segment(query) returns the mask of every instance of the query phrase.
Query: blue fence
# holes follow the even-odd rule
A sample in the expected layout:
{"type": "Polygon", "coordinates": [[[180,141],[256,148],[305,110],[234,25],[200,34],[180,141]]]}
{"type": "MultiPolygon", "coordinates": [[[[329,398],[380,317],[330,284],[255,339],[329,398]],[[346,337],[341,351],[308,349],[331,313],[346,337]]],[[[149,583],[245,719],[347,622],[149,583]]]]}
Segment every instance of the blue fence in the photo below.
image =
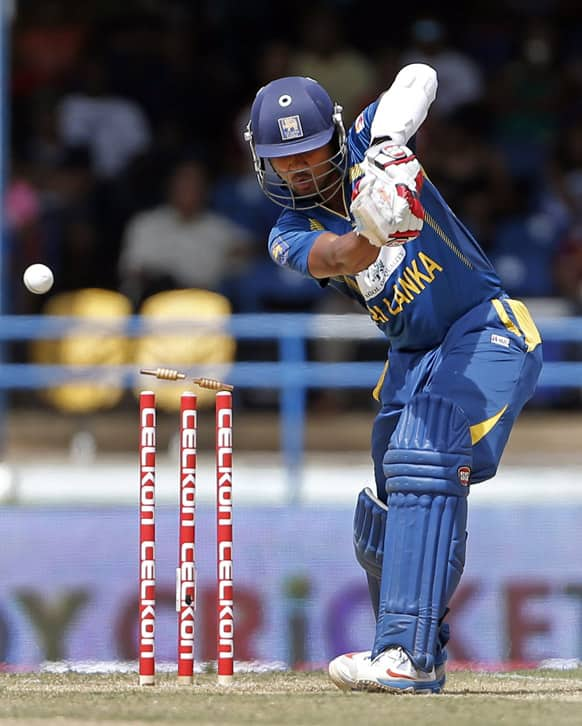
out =
{"type": "MultiPolygon", "coordinates": [[[[281,448],[289,478],[289,491],[299,493],[302,465],[307,391],[314,388],[373,388],[383,367],[383,339],[377,328],[363,315],[254,314],[250,315],[235,315],[220,322],[189,320],[155,320],[132,316],[122,319],[104,320],[59,316],[0,316],[0,345],[10,342],[61,338],[68,335],[90,335],[136,337],[147,335],[193,334],[222,332],[230,334],[238,341],[275,341],[278,348],[278,359],[272,362],[239,360],[223,371],[219,366],[189,368],[184,372],[193,376],[209,375],[217,377],[227,376],[229,382],[242,389],[273,389],[278,390],[281,420],[281,448]],[[373,361],[327,362],[308,360],[307,342],[316,339],[363,341],[378,341],[379,358],[373,361]]],[[[0,393],[20,389],[38,389],[60,384],[84,381],[105,382],[128,388],[134,388],[140,378],[138,364],[117,365],[71,366],[5,362],[0,365],[0,393]]],[[[540,382],[540,389],[582,388],[582,362],[561,359],[565,345],[582,342],[582,318],[537,318],[537,323],[551,356],[545,363],[540,382]]],[[[159,366],[172,367],[172,360],[159,360],[159,366]]]]}

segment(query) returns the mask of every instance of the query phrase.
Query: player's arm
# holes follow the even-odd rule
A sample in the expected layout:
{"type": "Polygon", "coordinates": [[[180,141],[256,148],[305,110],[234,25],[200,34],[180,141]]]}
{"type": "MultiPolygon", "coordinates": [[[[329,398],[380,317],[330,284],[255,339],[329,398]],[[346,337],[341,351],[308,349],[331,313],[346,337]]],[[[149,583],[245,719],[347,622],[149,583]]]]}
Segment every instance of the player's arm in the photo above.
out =
{"type": "Polygon", "coordinates": [[[370,127],[368,146],[362,164],[364,175],[353,190],[351,208],[357,233],[366,238],[375,246],[404,244],[419,236],[423,225],[424,211],[420,202],[420,193],[423,179],[420,166],[415,156],[405,144],[417,131],[426,118],[437,91],[437,75],[435,70],[426,64],[409,64],[399,72],[390,88],[380,97],[370,127]]]}
{"type": "Polygon", "coordinates": [[[308,256],[308,266],[310,274],[314,277],[320,279],[342,275],[357,274],[371,265],[376,259],[379,253],[379,249],[371,244],[367,238],[354,232],[350,232],[343,235],[337,235],[330,232],[323,232],[315,240],[308,256]]]}
{"type": "Polygon", "coordinates": [[[371,126],[371,146],[390,139],[397,145],[405,145],[418,130],[426,118],[431,105],[435,99],[438,85],[436,71],[431,67],[425,64],[415,63],[406,66],[400,70],[391,86],[380,98],[371,126]]]}

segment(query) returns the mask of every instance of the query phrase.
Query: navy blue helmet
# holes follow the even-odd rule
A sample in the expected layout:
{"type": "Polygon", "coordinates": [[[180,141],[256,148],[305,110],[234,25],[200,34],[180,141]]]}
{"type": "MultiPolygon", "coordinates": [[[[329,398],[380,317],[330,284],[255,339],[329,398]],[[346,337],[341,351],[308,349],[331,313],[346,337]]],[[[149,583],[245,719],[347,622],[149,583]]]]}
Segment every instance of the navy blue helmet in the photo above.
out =
{"type": "Polygon", "coordinates": [[[292,76],[275,80],[258,90],[251,109],[251,116],[245,132],[245,140],[249,143],[259,184],[266,195],[273,201],[281,206],[289,208],[311,208],[327,201],[335,194],[343,182],[345,174],[346,150],[346,137],[341,114],[341,106],[334,104],[325,89],[313,79],[306,77],[292,76]],[[326,160],[310,169],[317,191],[316,195],[298,195],[275,173],[268,159],[309,152],[331,142],[335,145],[333,154],[326,160]],[[318,165],[322,170],[318,175],[318,165]]]}

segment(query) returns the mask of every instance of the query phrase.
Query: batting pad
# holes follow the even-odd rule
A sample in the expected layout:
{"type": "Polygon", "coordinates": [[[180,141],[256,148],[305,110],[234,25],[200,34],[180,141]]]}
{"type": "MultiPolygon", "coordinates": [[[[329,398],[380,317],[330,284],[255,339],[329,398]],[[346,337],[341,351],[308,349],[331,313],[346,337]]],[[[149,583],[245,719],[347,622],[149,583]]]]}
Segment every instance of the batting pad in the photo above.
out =
{"type": "Polygon", "coordinates": [[[417,396],[405,407],[384,458],[388,507],[380,596],[380,607],[372,658],[391,645],[400,645],[408,652],[417,668],[429,672],[434,666],[440,620],[460,580],[464,568],[466,540],[467,504],[471,462],[471,439],[467,420],[462,409],[448,399],[424,393],[417,396]]]}
{"type": "Polygon", "coordinates": [[[378,618],[380,597],[380,584],[382,568],[387,508],[385,504],[377,498],[369,488],[365,488],[359,493],[354,516],[354,547],[356,558],[366,573],[370,598],[376,622],[378,618]]]}
{"type": "Polygon", "coordinates": [[[378,499],[369,488],[364,488],[358,496],[354,517],[354,549],[358,562],[367,573],[379,580],[381,576],[383,557],[387,508],[385,504],[378,499]]]}

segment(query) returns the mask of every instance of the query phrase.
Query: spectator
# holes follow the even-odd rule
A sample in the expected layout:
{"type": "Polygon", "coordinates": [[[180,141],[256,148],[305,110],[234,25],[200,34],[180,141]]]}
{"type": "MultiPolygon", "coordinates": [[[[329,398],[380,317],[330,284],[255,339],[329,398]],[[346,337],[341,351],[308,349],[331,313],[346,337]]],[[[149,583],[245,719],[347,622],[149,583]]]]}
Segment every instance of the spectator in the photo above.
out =
{"type": "Polygon", "coordinates": [[[291,57],[289,75],[310,76],[325,86],[333,99],[342,99],[343,116],[347,123],[351,123],[360,109],[359,105],[361,98],[367,95],[377,85],[373,63],[362,53],[347,43],[344,37],[344,26],[338,11],[324,6],[317,6],[306,13],[301,26],[300,47],[291,57]]]}
{"type": "MultiPolygon", "coordinates": [[[[13,165],[12,178],[7,189],[6,208],[12,246],[12,266],[19,279],[27,265],[41,261],[50,266],[56,276],[52,293],[100,284],[111,287],[111,276],[107,266],[106,245],[97,243],[101,239],[102,221],[99,214],[88,151],[82,147],[62,150],[57,160],[49,166],[35,166],[17,159],[13,165]]],[[[14,292],[15,312],[21,312],[42,300],[32,301],[30,295],[21,300],[14,292]]]]}
{"type": "Polygon", "coordinates": [[[503,155],[486,141],[488,131],[483,121],[484,115],[481,107],[465,105],[445,120],[435,119],[430,128],[430,141],[422,146],[427,168],[431,168],[431,178],[471,230],[481,241],[481,245],[486,248],[491,242],[496,224],[512,207],[513,184],[503,155]]]}
{"type": "MultiPolygon", "coordinates": [[[[31,263],[46,259],[43,255],[44,250],[42,229],[40,224],[41,202],[38,190],[29,178],[28,170],[21,160],[17,159],[12,164],[11,177],[7,182],[4,201],[5,220],[7,233],[5,243],[10,245],[11,267],[10,274],[5,277],[6,282],[11,279],[20,281],[23,272],[31,263]]],[[[8,312],[17,312],[38,313],[40,308],[39,296],[28,295],[21,284],[13,284],[4,299],[9,299],[12,307],[8,312]]]]}
{"type": "Polygon", "coordinates": [[[102,66],[96,58],[88,58],[83,66],[80,87],[66,94],[62,99],[59,110],[59,127],[61,138],[66,146],[88,145],[91,151],[93,170],[98,178],[109,179],[120,173],[133,158],[148,148],[151,142],[151,134],[148,122],[140,107],[129,99],[113,96],[110,91],[107,77],[102,66]]]}
{"type": "Polygon", "coordinates": [[[480,68],[471,57],[450,45],[444,25],[432,17],[425,17],[414,22],[411,28],[411,44],[403,53],[400,59],[400,65],[404,66],[410,63],[426,63],[437,71],[439,82],[439,91],[432,110],[434,116],[448,117],[466,104],[472,104],[482,100],[484,93],[484,81],[480,68]]]}
{"type": "Polygon", "coordinates": [[[100,213],[95,179],[91,171],[91,158],[89,148],[81,146],[65,149],[55,168],[45,173],[42,194],[43,203],[42,224],[46,254],[43,258],[53,267],[56,279],[53,292],[57,292],[93,286],[111,287],[111,277],[109,240],[103,233],[105,229],[105,221],[100,213]]]}
{"type": "Polygon", "coordinates": [[[499,73],[491,78],[489,97],[493,110],[496,124],[494,135],[508,162],[510,169],[515,176],[526,178],[542,171],[550,141],[557,130],[557,125],[560,113],[561,96],[564,81],[556,66],[557,60],[555,34],[548,20],[535,19],[523,24],[517,57],[502,67],[499,73]]]}
{"type": "Polygon", "coordinates": [[[582,175],[582,113],[579,118],[574,120],[562,130],[554,145],[550,148],[544,177],[545,187],[540,181],[540,202],[547,208],[552,211],[555,226],[564,234],[568,228],[579,223],[580,211],[579,203],[580,187],[580,179],[582,175]]]}
{"type": "Polygon", "coordinates": [[[178,164],[172,171],[168,185],[167,202],[147,211],[139,213],[128,221],[122,243],[118,271],[121,290],[131,298],[137,308],[145,297],[163,290],[178,288],[201,288],[228,293],[228,282],[243,271],[249,248],[249,237],[245,230],[210,209],[208,205],[208,180],[206,167],[199,161],[186,161],[178,164]]]}
{"type": "Polygon", "coordinates": [[[31,123],[23,153],[29,163],[35,167],[41,172],[49,172],[57,167],[63,160],[66,154],[65,147],[60,132],[58,114],[58,101],[54,94],[39,92],[31,100],[31,123]]]}
{"type": "MultiPolygon", "coordinates": [[[[28,15],[23,22],[18,22],[14,36],[14,75],[15,89],[19,92],[29,92],[50,86],[59,86],[74,67],[85,46],[87,31],[87,19],[79,18],[81,14],[64,7],[62,3],[48,1],[41,3],[28,3],[28,15]]],[[[20,21],[21,8],[16,19],[20,21]]]]}

